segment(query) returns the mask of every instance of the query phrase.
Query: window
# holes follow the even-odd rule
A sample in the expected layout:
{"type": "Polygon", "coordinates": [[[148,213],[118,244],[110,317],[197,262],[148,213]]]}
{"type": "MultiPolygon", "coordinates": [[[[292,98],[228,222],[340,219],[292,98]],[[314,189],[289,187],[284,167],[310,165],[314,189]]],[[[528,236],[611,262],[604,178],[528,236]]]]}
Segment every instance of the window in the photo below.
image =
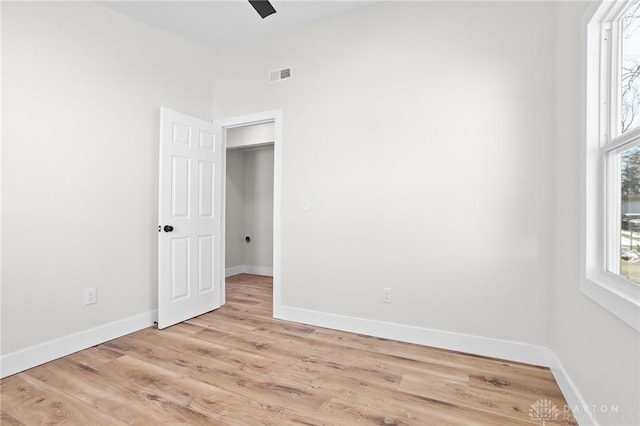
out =
{"type": "Polygon", "coordinates": [[[583,241],[581,289],[585,294],[634,328],[640,331],[640,0],[604,2],[593,7],[587,26],[586,43],[586,95],[585,140],[583,184],[583,241]]]}

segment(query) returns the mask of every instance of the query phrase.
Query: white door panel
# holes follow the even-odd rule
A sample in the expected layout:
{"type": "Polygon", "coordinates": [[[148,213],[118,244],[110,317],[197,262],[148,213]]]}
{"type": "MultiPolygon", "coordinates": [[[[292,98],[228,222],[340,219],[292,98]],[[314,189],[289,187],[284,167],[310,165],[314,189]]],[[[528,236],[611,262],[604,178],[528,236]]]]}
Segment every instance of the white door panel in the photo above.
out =
{"type": "Polygon", "coordinates": [[[221,261],[221,207],[222,203],[221,170],[221,132],[219,126],[162,107],[161,114],[159,216],[159,244],[158,327],[163,328],[220,307],[221,303],[222,272],[221,261]]]}

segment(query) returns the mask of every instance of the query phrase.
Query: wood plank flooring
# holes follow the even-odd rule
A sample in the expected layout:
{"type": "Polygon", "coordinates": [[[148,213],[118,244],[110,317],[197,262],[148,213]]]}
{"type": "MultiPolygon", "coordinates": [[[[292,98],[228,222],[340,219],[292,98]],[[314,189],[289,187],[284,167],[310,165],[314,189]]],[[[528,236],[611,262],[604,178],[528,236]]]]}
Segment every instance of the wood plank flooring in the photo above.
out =
{"type": "Polygon", "coordinates": [[[560,411],[556,420],[551,412],[546,415],[546,425],[577,424],[572,416],[564,413],[565,402],[549,370],[544,368],[280,321],[272,318],[270,278],[244,274],[227,279],[227,304],[220,309],[161,331],[149,328],[88,349],[4,379],[0,383],[1,425],[65,424],[70,425],[157,425],[168,424],[203,425],[541,425],[543,420],[530,417],[531,405],[540,400],[549,400],[560,411]]]}

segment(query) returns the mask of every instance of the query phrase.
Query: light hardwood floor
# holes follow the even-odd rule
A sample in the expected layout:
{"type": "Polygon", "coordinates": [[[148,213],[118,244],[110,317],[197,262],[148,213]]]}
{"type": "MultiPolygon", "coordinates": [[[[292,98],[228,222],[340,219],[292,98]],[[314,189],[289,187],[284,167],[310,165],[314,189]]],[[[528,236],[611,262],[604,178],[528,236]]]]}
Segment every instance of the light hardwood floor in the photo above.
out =
{"type": "Polygon", "coordinates": [[[543,424],[530,416],[530,408],[536,401],[545,400],[558,407],[558,418],[545,424],[576,424],[572,416],[564,413],[565,402],[549,370],[545,368],[426,347],[275,320],[271,317],[271,278],[243,274],[227,280],[227,304],[218,310],[161,331],[150,328],[111,341],[1,380],[1,425],[67,424],[72,425],[159,425],[163,424],[282,425],[499,425],[543,424]]]}

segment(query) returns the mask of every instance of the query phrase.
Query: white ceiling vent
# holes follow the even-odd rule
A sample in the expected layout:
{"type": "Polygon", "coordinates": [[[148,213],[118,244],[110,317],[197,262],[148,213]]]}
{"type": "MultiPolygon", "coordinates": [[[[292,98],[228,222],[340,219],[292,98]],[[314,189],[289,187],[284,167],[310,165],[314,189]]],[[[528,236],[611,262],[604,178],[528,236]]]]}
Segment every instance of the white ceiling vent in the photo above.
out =
{"type": "Polygon", "coordinates": [[[270,72],[269,77],[269,82],[275,82],[290,78],[291,76],[291,70],[290,68],[286,68],[281,70],[270,72]]]}

